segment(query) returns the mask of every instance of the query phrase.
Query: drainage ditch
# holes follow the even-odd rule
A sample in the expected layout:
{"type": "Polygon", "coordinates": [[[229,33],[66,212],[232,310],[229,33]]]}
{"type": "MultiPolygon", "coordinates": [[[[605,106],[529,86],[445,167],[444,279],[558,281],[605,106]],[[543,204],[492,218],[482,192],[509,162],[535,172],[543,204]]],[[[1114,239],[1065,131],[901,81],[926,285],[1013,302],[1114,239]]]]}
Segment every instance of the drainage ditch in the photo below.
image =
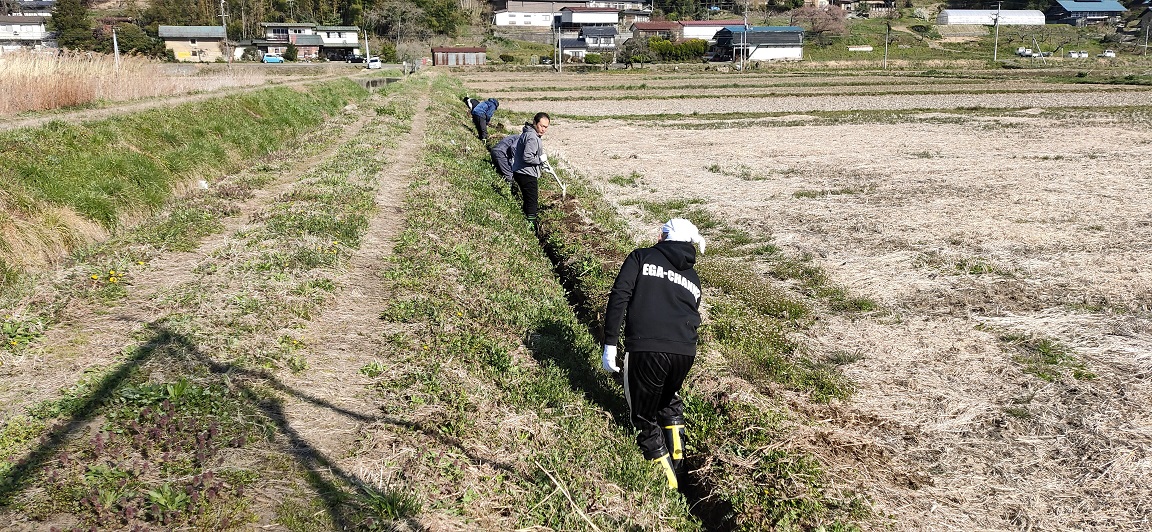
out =
{"type": "MultiPolygon", "coordinates": [[[[588,218],[581,216],[578,199],[571,197],[561,201],[552,197],[553,205],[558,205],[563,214],[555,223],[551,217],[542,221],[537,237],[542,248],[551,262],[554,275],[564,288],[568,303],[580,321],[596,339],[603,339],[601,301],[593,294],[589,294],[582,277],[588,270],[582,267],[579,258],[568,254],[573,248],[562,244],[572,240],[574,235],[590,231],[602,233],[601,229],[579,222],[588,218]]],[[[695,473],[710,463],[709,456],[689,455],[685,457],[685,472],[680,479],[680,491],[686,499],[693,515],[698,518],[707,532],[728,532],[736,529],[737,525],[731,502],[715,493],[715,483],[705,476],[695,473]]],[[[614,253],[593,249],[595,257],[611,257],[614,253]]],[[[595,239],[582,239],[587,243],[595,239]]],[[[615,264],[606,267],[612,268],[615,264]]]]}

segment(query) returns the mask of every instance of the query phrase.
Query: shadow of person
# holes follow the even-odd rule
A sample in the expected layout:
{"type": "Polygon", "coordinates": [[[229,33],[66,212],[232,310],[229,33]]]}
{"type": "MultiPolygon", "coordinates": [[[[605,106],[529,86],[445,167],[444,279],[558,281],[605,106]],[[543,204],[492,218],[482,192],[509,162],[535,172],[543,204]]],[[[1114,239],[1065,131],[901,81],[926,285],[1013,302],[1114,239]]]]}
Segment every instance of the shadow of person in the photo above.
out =
{"type": "Polygon", "coordinates": [[[588,400],[610,414],[617,425],[631,429],[626,403],[624,399],[618,373],[610,375],[599,370],[599,366],[590,364],[591,357],[580,338],[587,333],[576,323],[547,317],[532,330],[525,342],[535,359],[542,362],[551,362],[563,371],[567,378],[571,389],[581,394],[588,400]]]}

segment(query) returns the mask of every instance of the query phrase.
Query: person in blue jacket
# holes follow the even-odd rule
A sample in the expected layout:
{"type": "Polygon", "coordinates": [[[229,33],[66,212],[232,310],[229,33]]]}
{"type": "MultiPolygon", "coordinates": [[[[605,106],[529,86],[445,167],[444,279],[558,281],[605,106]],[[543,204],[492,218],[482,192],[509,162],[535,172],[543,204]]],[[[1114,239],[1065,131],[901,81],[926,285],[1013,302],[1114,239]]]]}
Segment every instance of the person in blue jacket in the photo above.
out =
{"type": "Polygon", "coordinates": [[[476,128],[479,140],[485,141],[489,138],[487,128],[491,121],[498,107],[499,103],[496,98],[490,98],[475,105],[471,111],[473,122],[476,128]]]}

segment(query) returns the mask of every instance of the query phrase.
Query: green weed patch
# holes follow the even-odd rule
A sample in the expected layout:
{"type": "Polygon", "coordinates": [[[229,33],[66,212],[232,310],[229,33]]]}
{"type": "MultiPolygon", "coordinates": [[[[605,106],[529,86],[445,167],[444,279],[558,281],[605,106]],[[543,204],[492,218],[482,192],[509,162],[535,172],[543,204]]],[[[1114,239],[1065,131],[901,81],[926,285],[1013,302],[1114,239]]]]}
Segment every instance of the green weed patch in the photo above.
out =
{"type": "Polygon", "coordinates": [[[1075,356],[1074,352],[1067,346],[1048,338],[1010,333],[1000,335],[1000,339],[1015,353],[1013,360],[1022,366],[1023,370],[1046,381],[1055,382],[1069,376],[1076,380],[1092,380],[1098,376],[1088,370],[1085,364],[1075,356]]]}

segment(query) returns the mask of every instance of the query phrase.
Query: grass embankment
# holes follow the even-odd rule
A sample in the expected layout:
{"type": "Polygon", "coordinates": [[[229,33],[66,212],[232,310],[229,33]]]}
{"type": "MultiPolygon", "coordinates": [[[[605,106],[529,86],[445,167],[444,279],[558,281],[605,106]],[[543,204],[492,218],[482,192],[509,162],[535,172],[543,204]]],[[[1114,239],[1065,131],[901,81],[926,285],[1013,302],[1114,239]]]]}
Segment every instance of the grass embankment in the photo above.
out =
{"type": "MultiPolygon", "coordinates": [[[[874,518],[863,498],[832,485],[815,456],[788,445],[788,435],[796,424],[807,422],[774,397],[781,387],[818,402],[849,397],[854,387],[834,366],[851,360],[816,360],[795,337],[809,325],[818,311],[846,313],[873,311],[875,303],[848,295],[805,257],[783,257],[775,247],[741,230],[728,227],[695,201],[641,204],[650,214],[654,234],[658,221],[677,215],[692,218],[712,242],[697,266],[705,289],[706,320],[702,332],[701,353],[685,395],[688,411],[691,478],[685,491],[694,513],[707,529],[816,528],[851,529],[874,518]],[[763,266],[775,280],[770,282],[751,268],[754,263],[763,266]],[[733,386],[732,373],[740,377],[733,386]]],[[[551,181],[541,181],[544,209],[541,216],[542,243],[554,262],[554,270],[567,289],[581,325],[580,334],[597,329],[615,271],[634,244],[619,216],[593,188],[575,176],[562,173],[570,190],[567,200],[560,198],[551,181]]],[[[595,342],[582,357],[566,358],[562,362],[575,388],[598,400],[623,425],[628,424],[620,387],[606,386],[597,370],[595,342]]],[[[460,155],[472,158],[494,186],[499,187],[480,152],[460,155]]],[[[638,454],[633,447],[624,452],[638,454]]]]}
{"type": "MultiPolygon", "coordinates": [[[[283,452],[297,443],[282,411],[282,398],[290,392],[275,378],[275,370],[306,370],[305,348],[290,333],[332,296],[334,274],[357,246],[372,212],[375,179],[382,164],[381,146],[405,130],[401,120],[385,120],[361,133],[252,221],[252,229],[231,236],[226,246],[199,264],[192,280],[143,292],[152,262],[174,249],[192,250],[208,235],[221,231],[221,220],[234,212],[234,204],[292,169],[278,164],[259,164],[237,175],[213,180],[212,188],[176,202],[170,211],[85,252],[59,283],[49,288],[46,309],[58,309],[71,300],[84,301],[113,313],[146,301],[160,308],[160,317],[134,333],[118,362],[105,367],[92,367],[81,382],[66,386],[59,398],[40,403],[6,419],[0,434],[0,510],[6,521],[97,528],[146,526],[161,527],[235,528],[259,519],[248,486],[312,485],[331,506],[333,519],[366,523],[379,513],[363,501],[378,493],[339,486],[313,472],[325,459],[296,444],[297,456],[283,452]]],[[[319,87],[313,95],[278,91],[175,111],[171,128],[195,111],[240,111],[255,119],[264,110],[269,131],[249,133],[260,139],[284,142],[293,130],[318,129],[299,150],[319,151],[352,119],[341,115],[335,131],[319,126],[324,111],[343,107],[347,97],[365,95],[357,86],[342,83],[319,87]],[[276,98],[286,112],[267,111],[263,100],[276,98]]],[[[183,159],[171,151],[173,159],[201,169],[241,162],[231,154],[227,162],[198,158],[183,159]]],[[[38,355],[50,360],[66,356],[70,346],[38,345],[38,355]]],[[[201,157],[219,157],[235,130],[220,130],[219,145],[201,157]]],[[[113,123],[149,124],[155,121],[132,116],[113,123]]],[[[26,322],[49,322],[54,316],[31,313],[26,322]]],[[[248,146],[255,154],[268,152],[255,141],[248,146]]],[[[123,142],[158,142],[146,139],[125,137],[123,142]]],[[[203,136],[200,147],[211,147],[203,136]]]]}
{"type": "Polygon", "coordinates": [[[320,124],[326,115],[339,109],[351,99],[363,97],[366,92],[350,80],[318,84],[305,91],[276,88],[77,125],[54,122],[40,128],[12,131],[0,135],[0,184],[0,290],[9,286],[28,270],[56,264],[71,251],[106,237],[160,209],[180,190],[192,181],[234,171],[246,162],[281,148],[287,141],[320,124]]]}

